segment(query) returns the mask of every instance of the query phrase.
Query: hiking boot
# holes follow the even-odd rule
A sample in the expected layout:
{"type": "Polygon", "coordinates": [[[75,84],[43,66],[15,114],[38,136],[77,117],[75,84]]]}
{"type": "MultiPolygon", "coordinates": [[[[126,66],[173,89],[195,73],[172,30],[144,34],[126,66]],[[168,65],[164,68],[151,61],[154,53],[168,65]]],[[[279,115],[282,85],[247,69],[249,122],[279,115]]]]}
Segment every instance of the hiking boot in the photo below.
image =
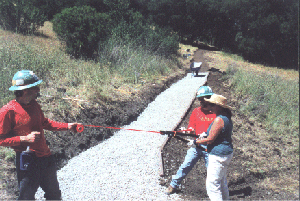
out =
{"type": "Polygon", "coordinates": [[[176,188],[174,188],[171,186],[170,186],[166,189],[165,193],[168,195],[172,194],[176,192],[176,188]]]}

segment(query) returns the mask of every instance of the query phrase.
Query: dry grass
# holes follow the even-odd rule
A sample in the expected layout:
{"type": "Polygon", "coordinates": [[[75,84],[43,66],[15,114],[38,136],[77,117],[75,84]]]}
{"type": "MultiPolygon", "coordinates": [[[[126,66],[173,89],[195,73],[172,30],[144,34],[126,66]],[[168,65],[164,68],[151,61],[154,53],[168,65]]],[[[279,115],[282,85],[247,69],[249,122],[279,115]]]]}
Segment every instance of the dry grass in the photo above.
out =
{"type": "Polygon", "coordinates": [[[52,39],[57,39],[57,37],[55,33],[54,31],[53,33],[53,26],[51,22],[47,21],[43,24],[45,25],[38,30],[41,34],[42,34],[52,39]]]}
{"type": "MultiPolygon", "coordinates": [[[[139,91],[145,90],[144,85],[148,85],[152,83],[163,83],[166,76],[183,71],[177,68],[177,62],[167,59],[147,54],[147,51],[139,52],[135,52],[128,48],[125,50],[121,49],[118,53],[123,54],[124,52],[128,53],[128,59],[120,58],[123,63],[119,63],[115,66],[109,62],[108,63],[79,60],[75,60],[71,58],[63,52],[63,46],[52,30],[52,22],[45,22],[44,26],[39,29],[40,36],[24,36],[0,30],[0,48],[4,47],[7,55],[13,59],[3,62],[3,66],[7,66],[10,72],[4,72],[7,79],[4,83],[10,83],[8,77],[11,77],[15,71],[24,68],[39,72],[38,74],[44,81],[41,86],[42,87],[41,94],[45,96],[41,97],[41,102],[50,102],[55,96],[55,99],[66,96],[71,99],[64,100],[67,104],[61,103],[55,103],[54,107],[63,108],[68,106],[75,106],[76,110],[74,114],[80,109],[82,104],[95,100],[100,102],[112,100],[116,101],[131,98],[131,94],[138,94],[139,91]],[[65,88],[67,93],[63,94],[57,92],[57,88],[65,88]],[[74,99],[84,100],[84,102],[80,101],[75,104],[74,99]],[[139,76],[134,76],[136,71],[139,76]],[[133,60],[133,63],[128,62],[133,60]]],[[[180,50],[193,49],[191,46],[185,46],[180,50]]],[[[3,105],[7,100],[1,100],[3,105]]],[[[178,62],[186,62],[187,60],[182,60],[178,62]]],[[[47,110],[51,110],[51,108],[43,108],[47,110]]],[[[4,96],[8,99],[12,97],[4,96]]],[[[3,87],[6,89],[9,85],[3,87]]],[[[4,92],[12,94],[7,91],[4,92]]]]}
{"type": "Polygon", "coordinates": [[[43,35],[38,37],[36,36],[25,36],[18,34],[12,33],[8,31],[5,31],[0,29],[0,39],[5,40],[8,42],[12,41],[13,42],[18,44],[23,43],[31,44],[32,46],[36,47],[36,50],[39,51],[49,52],[50,53],[59,49],[62,47],[60,42],[57,38],[55,34],[52,30],[52,23],[50,22],[45,22],[45,26],[39,29],[39,33],[43,34],[43,35]],[[44,34],[45,37],[43,37],[44,34]]]}
{"type": "MultiPolygon", "coordinates": [[[[239,104],[237,112],[246,116],[251,123],[238,118],[240,116],[233,116],[234,120],[239,127],[239,133],[234,136],[234,140],[242,145],[235,149],[239,149],[248,160],[243,161],[241,164],[245,171],[252,175],[258,175],[264,177],[257,180],[257,186],[262,189],[269,189],[279,193],[284,192],[299,194],[299,92],[299,72],[294,70],[285,70],[246,62],[242,58],[235,55],[231,55],[216,51],[206,53],[210,68],[215,68],[228,73],[225,84],[234,94],[234,100],[239,104]]],[[[243,175],[237,171],[232,173],[233,178],[239,178],[243,175]]]]}
{"type": "Polygon", "coordinates": [[[296,175],[287,175],[286,173],[282,172],[277,175],[279,176],[267,178],[261,181],[257,184],[260,188],[269,189],[274,191],[278,193],[285,191],[289,192],[290,193],[294,193],[298,191],[299,189],[299,175],[295,174],[296,175]],[[282,179],[277,179],[280,178],[282,179]]]}
{"type": "Polygon", "coordinates": [[[243,60],[242,58],[236,55],[228,54],[222,53],[224,52],[214,51],[210,51],[212,52],[207,52],[207,56],[211,58],[212,58],[212,60],[208,62],[210,67],[213,68],[219,69],[222,71],[226,71],[228,67],[234,65],[234,67],[238,67],[241,68],[246,71],[250,71],[260,73],[266,73],[274,76],[278,76],[285,79],[290,80],[299,80],[299,72],[294,70],[290,70],[280,69],[273,67],[268,67],[263,65],[257,64],[253,64],[243,60]]]}
{"type": "MultiPolygon", "coordinates": [[[[48,86],[42,88],[42,93],[51,97],[63,96],[57,92],[57,88],[64,87],[68,89],[67,94],[70,99],[51,100],[46,98],[41,100],[48,104],[41,105],[51,105],[51,108],[42,108],[49,111],[54,108],[72,109],[74,114],[78,112],[81,108],[81,104],[88,104],[91,99],[96,98],[95,93],[98,89],[97,85],[101,85],[102,95],[106,95],[116,99],[125,98],[129,98],[133,93],[136,94],[144,87],[142,82],[133,85],[122,82],[122,77],[117,74],[110,74],[108,65],[99,66],[95,63],[86,61],[74,61],[62,53],[60,67],[51,71],[48,86]],[[101,68],[102,74],[104,71],[103,79],[96,76],[101,68]],[[81,71],[87,71],[87,74],[82,74],[81,71]],[[65,74],[71,70],[73,74],[65,74]],[[110,80],[108,83],[102,83],[106,80],[110,80]],[[72,85],[70,81],[74,82],[74,87],[72,85]],[[92,79],[92,83],[87,81],[92,79]]],[[[273,169],[280,169],[284,163],[287,167],[295,166],[299,161],[299,156],[295,151],[295,147],[299,146],[299,139],[295,138],[295,140],[291,139],[291,142],[287,142],[286,148],[281,150],[282,154],[281,158],[275,155],[263,155],[273,149],[268,144],[262,149],[246,144],[242,148],[243,152],[248,154],[254,159],[251,161],[245,161],[245,167],[249,167],[251,172],[260,171],[268,172],[273,169]],[[294,164],[289,163],[294,160],[294,164]]],[[[299,80],[299,72],[291,70],[285,70],[273,68],[255,64],[251,64],[234,55],[229,55],[215,51],[206,53],[211,59],[208,63],[211,68],[215,68],[225,72],[228,67],[233,65],[238,68],[248,71],[268,74],[281,77],[287,80],[299,80]]],[[[17,43],[30,43],[33,48],[37,52],[43,52],[47,55],[51,55],[56,51],[62,47],[52,30],[52,24],[46,21],[45,24],[39,31],[47,37],[23,36],[0,30],[0,42],[13,43],[17,46],[17,43]]],[[[280,187],[289,191],[294,191],[299,187],[299,183],[297,175],[293,177],[282,172],[279,175],[281,179],[273,178],[268,178],[261,181],[258,185],[280,191],[280,187]],[[285,185],[290,182],[289,186],[285,185]]],[[[181,44],[179,52],[180,55],[191,53],[191,57],[198,48],[181,44]],[[189,53],[186,49],[190,49],[189,53]]],[[[267,143],[270,139],[267,132],[263,132],[257,131],[257,140],[267,143]]],[[[162,82],[166,79],[166,75],[155,76],[151,82],[141,76],[140,80],[143,81],[157,83],[162,82]]],[[[181,58],[180,62],[188,69],[190,59],[185,59],[181,58]]],[[[244,139],[252,140],[253,136],[243,136],[244,139]]],[[[176,69],[176,73],[181,70],[176,69]]]]}

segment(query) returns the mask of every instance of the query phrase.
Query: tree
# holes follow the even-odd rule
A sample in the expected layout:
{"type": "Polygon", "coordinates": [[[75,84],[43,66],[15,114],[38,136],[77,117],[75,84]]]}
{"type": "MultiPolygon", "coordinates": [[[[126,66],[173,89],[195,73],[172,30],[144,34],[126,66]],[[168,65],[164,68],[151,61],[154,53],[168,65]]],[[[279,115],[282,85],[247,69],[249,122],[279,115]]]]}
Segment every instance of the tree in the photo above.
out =
{"type": "Polygon", "coordinates": [[[297,38],[298,32],[297,28],[298,4],[295,0],[289,1],[248,0],[240,1],[238,13],[236,17],[236,23],[238,26],[238,32],[236,36],[236,39],[238,50],[243,56],[247,60],[255,62],[261,62],[270,65],[286,68],[297,68],[297,38]]]}
{"type": "Polygon", "coordinates": [[[222,49],[241,54],[246,59],[252,62],[256,62],[287,68],[297,68],[297,47],[299,2],[295,0],[276,0],[272,1],[268,0],[241,0],[237,1],[233,0],[181,0],[177,1],[163,0],[153,0],[148,2],[148,9],[149,17],[161,26],[170,27],[183,38],[186,38],[189,43],[198,40],[208,43],[222,49]]]}
{"type": "Polygon", "coordinates": [[[64,9],[61,13],[55,15],[53,21],[53,29],[57,34],[60,39],[65,42],[66,46],[66,52],[75,57],[76,58],[82,57],[87,58],[92,58],[94,53],[97,52],[98,46],[100,41],[106,39],[109,29],[110,20],[108,15],[104,13],[99,13],[94,9],[89,6],[75,7],[69,8],[64,9]]]}
{"type": "Polygon", "coordinates": [[[18,33],[24,33],[29,34],[33,33],[47,20],[47,16],[45,10],[46,4],[44,1],[34,0],[12,0],[10,1],[0,0],[0,19],[1,17],[0,26],[4,29],[14,31],[18,33]]]}

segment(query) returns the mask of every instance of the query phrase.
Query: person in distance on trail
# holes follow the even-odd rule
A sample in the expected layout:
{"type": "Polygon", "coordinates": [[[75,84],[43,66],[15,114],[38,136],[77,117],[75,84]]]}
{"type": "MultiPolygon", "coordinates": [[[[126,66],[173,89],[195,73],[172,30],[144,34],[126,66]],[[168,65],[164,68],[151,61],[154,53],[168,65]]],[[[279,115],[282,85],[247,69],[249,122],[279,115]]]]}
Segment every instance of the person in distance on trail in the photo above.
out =
{"type": "Polygon", "coordinates": [[[16,73],[12,80],[12,86],[8,89],[15,92],[16,99],[11,101],[0,109],[0,146],[8,146],[14,149],[16,153],[16,166],[18,185],[20,192],[18,200],[35,200],[35,194],[39,186],[44,190],[46,199],[53,200],[61,200],[61,193],[58,182],[56,172],[56,166],[54,158],[46,142],[43,129],[55,131],[69,130],[76,132],[77,123],[61,123],[45,118],[40,106],[36,100],[39,94],[40,89],[39,86],[42,82],[32,71],[26,70],[21,70],[16,73]]]}
{"type": "MultiPolygon", "coordinates": [[[[200,107],[194,109],[190,117],[188,128],[195,131],[191,131],[200,137],[205,137],[206,135],[205,133],[210,125],[216,117],[216,115],[210,112],[207,103],[204,98],[210,98],[210,96],[214,94],[209,86],[201,86],[197,92],[196,96],[200,103],[200,107]]],[[[168,195],[176,192],[181,182],[187,175],[192,169],[197,162],[203,157],[205,161],[205,165],[207,166],[207,154],[205,145],[196,146],[194,143],[196,141],[192,141],[187,145],[192,146],[187,152],[187,155],[185,156],[185,160],[179,168],[176,175],[173,176],[170,184],[166,191],[168,195]]]]}
{"type": "Polygon", "coordinates": [[[209,162],[208,164],[207,171],[206,187],[209,198],[213,201],[225,200],[229,200],[229,193],[228,189],[226,175],[227,177],[227,170],[233,156],[232,134],[233,124],[231,118],[232,114],[231,111],[231,107],[227,105],[227,100],[224,96],[215,94],[208,99],[204,99],[209,103],[208,107],[217,117],[209,127],[207,131],[207,138],[199,139],[196,140],[196,144],[201,145],[207,145],[208,158],[209,162]]]}

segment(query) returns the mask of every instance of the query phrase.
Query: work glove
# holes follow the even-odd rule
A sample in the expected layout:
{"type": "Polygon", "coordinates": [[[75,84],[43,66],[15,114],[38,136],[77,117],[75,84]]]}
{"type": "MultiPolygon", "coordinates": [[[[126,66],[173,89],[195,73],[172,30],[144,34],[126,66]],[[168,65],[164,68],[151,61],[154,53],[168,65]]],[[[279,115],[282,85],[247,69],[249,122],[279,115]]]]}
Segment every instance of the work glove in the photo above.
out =
{"type": "Polygon", "coordinates": [[[182,131],[182,130],[186,130],[186,128],[184,127],[180,127],[179,131],[183,132],[181,133],[186,133],[186,131],[182,131]]]}
{"type": "Polygon", "coordinates": [[[190,127],[187,129],[191,131],[187,131],[188,134],[195,134],[195,129],[191,127],[190,127]]]}
{"type": "Polygon", "coordinates": [[[207,136],[208,136],[206,132],[201,133],[199,136],[200,141],[201,140],[205,138],[207,138],[207,136]]]}
{"type": "Polygon", "coordinates": [[[190,147],[194,144],[194,140],[187,140],[190,141],[186,144],[190,147]]]}

